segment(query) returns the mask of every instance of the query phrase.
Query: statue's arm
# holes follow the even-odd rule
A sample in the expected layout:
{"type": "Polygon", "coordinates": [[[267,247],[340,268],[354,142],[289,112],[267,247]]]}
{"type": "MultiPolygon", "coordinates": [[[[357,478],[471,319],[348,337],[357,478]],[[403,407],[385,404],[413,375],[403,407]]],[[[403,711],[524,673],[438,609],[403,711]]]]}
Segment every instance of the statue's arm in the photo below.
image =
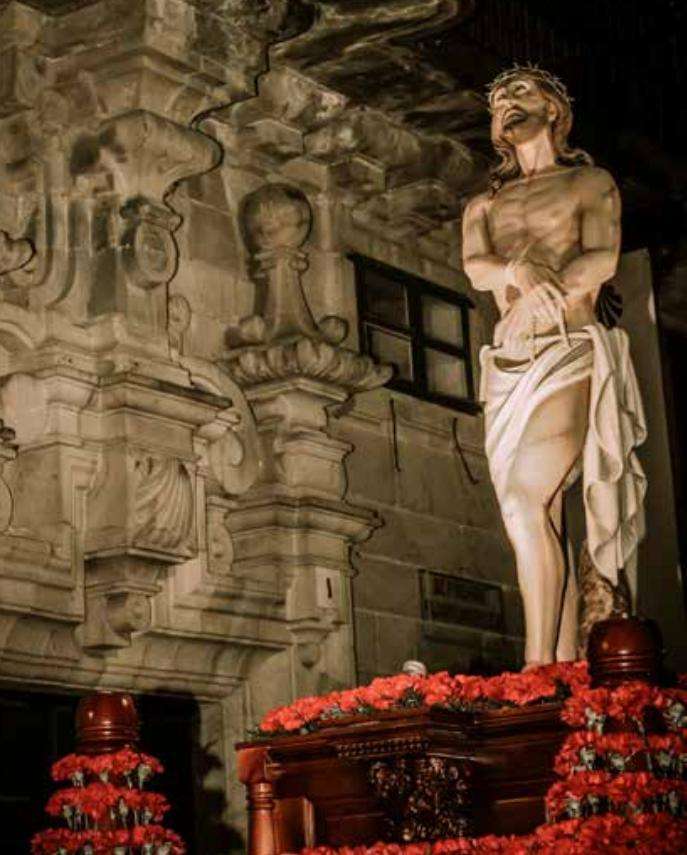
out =
{"type": "Polygon", "coordinates": [[[488,229],[486,214],[487,201],[483,194],[471,200],[466,207],[463,218],[463,261],[464,269],[475,289],[483,291],[497,291],[505,288],[510,277],[507,268],[508,262],[494,253],[488,229]]]}
{"type": "Polygon", "coordinates": [[[592,168],[580,175],[578,189],[580,197],[581,231],[581,253],[561,271],[560,276],[564,286],[568,304],[572,304],[595,292],[615,274],[620,250],[621,228],[620,222],[621,212],[620,196],[613,178],[604,169],[592,168]]]}

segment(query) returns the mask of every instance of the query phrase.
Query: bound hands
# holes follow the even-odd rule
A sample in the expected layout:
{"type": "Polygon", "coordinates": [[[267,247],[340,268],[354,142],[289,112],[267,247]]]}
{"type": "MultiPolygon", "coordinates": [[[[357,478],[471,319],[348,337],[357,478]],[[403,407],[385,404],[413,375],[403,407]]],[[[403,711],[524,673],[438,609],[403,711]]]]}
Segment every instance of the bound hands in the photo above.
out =
{"type": "Polygon", "coordinates": [[[556,326],[567,342],[567,332],[565,324],[565,315],[567,304],[565,293],[560,280],[556,272],[542,264],[527,259],[528,247],[517,260],[509,262],[507,270],[510,285],[519,293],[509,310],[496,327],[494,343],[498,346],[511,339],[523,339],[533,335],[537,331],[542,332],[556,326]]]}

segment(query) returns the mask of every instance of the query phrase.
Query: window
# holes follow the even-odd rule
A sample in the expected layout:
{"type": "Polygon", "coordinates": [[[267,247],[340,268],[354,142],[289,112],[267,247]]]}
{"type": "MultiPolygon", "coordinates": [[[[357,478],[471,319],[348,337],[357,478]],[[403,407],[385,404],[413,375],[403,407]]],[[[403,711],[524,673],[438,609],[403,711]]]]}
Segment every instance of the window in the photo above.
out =
{"type": "Polygon", "coordinates": [[[379,362],[394,365],[395,373],[389,387],[459,410],[476,413],[479,408],[475,400],[474,381],[470,355],[469,313],[474,304],[467,297],[361,255],[354,254],[349,256],[354,263],[356,274],[361,350],[379,362]]]}

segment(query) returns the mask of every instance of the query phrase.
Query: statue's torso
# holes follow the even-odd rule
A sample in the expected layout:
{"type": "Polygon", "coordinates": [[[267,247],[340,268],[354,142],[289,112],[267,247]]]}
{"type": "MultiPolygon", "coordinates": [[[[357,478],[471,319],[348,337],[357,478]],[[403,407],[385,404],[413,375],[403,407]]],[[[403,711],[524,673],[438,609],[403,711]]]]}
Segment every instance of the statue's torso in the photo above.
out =
{"type": "MultiPolygon", "coordinates": [[[[526,251],[528,258],[560,272],[583,251],[581,244],[580,191],[585,179],[585,167],[565,169],[547,174],[513,180],[504,185],[488,203],[486,213],[490,239],[495,253],[502,258],[515,260],[526,251]]],[[[594,321],[594,305],[596,294],[592,295],[569,309],[566,318],[568,329],[579,328],[594,321]]],[[[504,315],[513,303],[514,289],[509,289],[509,293],[495,294],[500,311],[504,315]]]]}

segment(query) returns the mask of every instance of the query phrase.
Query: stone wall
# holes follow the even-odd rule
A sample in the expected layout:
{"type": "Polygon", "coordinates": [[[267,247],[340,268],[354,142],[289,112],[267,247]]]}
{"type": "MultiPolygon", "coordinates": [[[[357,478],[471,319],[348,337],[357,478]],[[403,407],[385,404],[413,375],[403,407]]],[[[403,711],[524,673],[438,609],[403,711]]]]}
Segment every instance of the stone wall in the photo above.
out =
{"type": "MultiPolygon", "coordinates": [[[[380,390],[357,396],[352,406],[332,413],[332,431],[354,447],[346,462],[349,501],[376,510],[384,525],[354,551],[353,561],[356,573],[353,583],[356,629],[356,651],[360,681],[398,671],[406,659],[422,659],[431,669],[482,670],[516,667],[522,654],[522,615],[512,556],[503,531],[484,456],[482,416],[451,409],[398,392],[380,390]],[[435,570],[464,579],[497,583],[501,590],[504,623],[498,631],[486,631],[477,625],[423,621],[420,571],[435,570]]],[[[479,369],[478,349],[490,339],[493,310],[489,299],[473,292],[455,260],[460,255],[459,234],[455,228],[444,266],[423,256],[421,244],[399,246],[379,238],[365,242],[356,234],[350,244],[374,257],[469,296],[477,303],[470,313],[472,360],[476,374],[479,369]]]]}

